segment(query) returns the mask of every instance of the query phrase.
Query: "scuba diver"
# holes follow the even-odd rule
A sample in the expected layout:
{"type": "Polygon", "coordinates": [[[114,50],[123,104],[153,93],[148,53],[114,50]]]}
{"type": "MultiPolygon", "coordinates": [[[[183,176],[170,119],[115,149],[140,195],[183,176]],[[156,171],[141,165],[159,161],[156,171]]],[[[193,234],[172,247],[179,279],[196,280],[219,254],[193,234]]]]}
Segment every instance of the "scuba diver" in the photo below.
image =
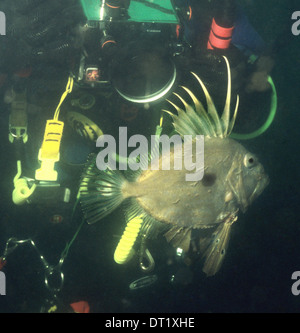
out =
{"type": "MultiPolygon", "coordinates": [[[[185,20],[183,26],[185,38],[191,46],[190,50],[191,54],[184,64],[194,71],[195,66],[200,66],[200,75],[204,77],[205,83],[214,93],[216,102],[218,98],[218,94],[222,92],[220,82],[224,76],[224,70],[218,64],[223,54],[229,59],[231,67],[233,87],[233,93],[240,96],[241,111],[235,128],[238,132],[255,134],[257,128],[261,128],[270,110],[270,117],[274,114],[274,108],[270,107],[270,101],[274,94],[270,82],[270,75],[275,62],[272,45],[268,45],[254,29],[248,19],[242,7],[233,0],[195,1],[185,1],[177,0],[176,3],[185,3],[190,7],[192,15],[185,20]]],[[[240,135],[240,139],[247,139],[248,135],[240,135]]]]}
{"type": "MultiPolygon", "coordinates": [[[[29,112],[35,112],[49,110],[49,101],[42,103],[44,95],[63,90],[65,85],[65,78],[70,72],[74,75],[76,87],[85,89],[89,88],[93,95],[100,96],[101,108],[107,110],[104,115],[95,114],[81,103],[77,103],[79,114],[87,114],[102,129],[102,122],[106,120],[104,131],[109,133],[117,120],[129,125],[138,117],[140,109],[150,107],[157,100],[167,96],[178,85],[180,70],[186,71],[197,66],[207,73],[209,86],[215,82],[213,90],[217,89],[219,78],[213,77],[213,73],[220,74],[219,61],[221,55],[226,55],[230,61],[233,72],[233,83],[238,86],[238,94],[244,94],[245,106],[253,99],[251,93],[270,91],[270,85],[267,80],[274,64],[267,45],[252,27],[240,6],[233,0],[173,0],[164,8],[158,4],[151,4],[144,1],[112,0],[97,2],[100,14],[95,15],[86,1],[68,0],[63,3],[59,1],[29,0],[24,2],[16,1],[3,1],[1,10],[6,13],[8,24],[7,34],[1,43],[0,71],[2,78],[2,92],[7,102],[13,99],[17,90],[26,91],[27,102],[32,103],[29,112]],[[155,10],[156,23],[150,23],[146,16],[155,10]],[[135,7],[144,11],[148,14],[143,16],[141,10],[137,15],[132,11],[135,7]],[[120,109],[116,115],[111,109],[120,109]]],[[[149,114],[142,112],[147,122],[154,123],[158,119],[146,118],[149,114]]],[[[91,96],[81,98],[80,92],[77,100],[94,100],[91,96]]],[[[240,116],[240,122],[247,126],[248,122],[240,116]]],[[[81,126],[83,119],[76,119],[76,125],[81,126]]]]}
{"type": "MultiPolygon", "coordinates": [[[[96,11],[84,0],[51,1],[41,0],[3,0],[0,8],[7,16],[7,36],[1,37],[0,60],[0,87],[3,107],[11,111],[1,115],[2,126],[9,124],[9,137],[16,153],[15,159],[22,162],[22,169],[18,167],[20,184],[30,183],[28,197],[15,196],[16,204],[30,203],[40,207],[41,215],[48,210],[52,223],[59,225],[61,220],[65,223],[70,209],[68,204],[76,200],[78,180],[83,166],[89,153],[95,151],[95,140],[104,133],[115,134],[120,125],[127,126],[130,134],[136,134],[138,130],[150,135],[158,122],[162,103],[177,87],[185,82],[185,74],[192,70],[200,73],[209,89],[217,94],[226,72],[220,65],[220,57],[225,54],[232,64],[234,93],[242,94],[241,103],[247,105],[253,93],[270,93],[270,86],[267,80],[274,62],[267,51],[267,46],[252,27],[240,7],[232,0],[195,0],[185,1],[181,0],[167,1],[163,6],[160,2],[117,0],[95,1],[96,11]],[[65,124],[64,129],[60,131],[59,165],[55,159],[57,174],[47,165],[46,179],[36,177],[36,171],[39,167],[40,148],[45,134],[45,121],[54,119],[57,126],[62,119],[65,124]],[[62,116],[51,119],[56,107],[57,114],[62,116]],[[63,214],[57,214],[58,207],[62,207],[63,214]],[[63,90],[62,103],[58,103],[63,90]]],[[[249,125],[242,116],[241,123],[249,125]]],[[[253,117],[249,111],[245,116],[253,117]]]]}

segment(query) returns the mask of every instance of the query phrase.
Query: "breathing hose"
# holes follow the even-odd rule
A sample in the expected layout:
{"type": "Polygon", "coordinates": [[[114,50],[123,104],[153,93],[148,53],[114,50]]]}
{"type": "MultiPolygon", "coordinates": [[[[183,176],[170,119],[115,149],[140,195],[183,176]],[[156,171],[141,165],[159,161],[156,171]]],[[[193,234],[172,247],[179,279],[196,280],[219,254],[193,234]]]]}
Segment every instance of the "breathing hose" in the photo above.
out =
{"type": "Polygon", "coordinates": [[[234,139],[241,140],[246,140],[255,138],[262,134],[269,128],[273,121],[274,120],[277,108],[277,94],[275,86],[273,81],[271,77],[269,75],[268,80],[269,84],[270,83],[272,90],[270,112],[267,119],[263,125],[259,128],[253,132],[249,133],[241,134],[243,133],[231,133],[230,137],[234,139]]]}

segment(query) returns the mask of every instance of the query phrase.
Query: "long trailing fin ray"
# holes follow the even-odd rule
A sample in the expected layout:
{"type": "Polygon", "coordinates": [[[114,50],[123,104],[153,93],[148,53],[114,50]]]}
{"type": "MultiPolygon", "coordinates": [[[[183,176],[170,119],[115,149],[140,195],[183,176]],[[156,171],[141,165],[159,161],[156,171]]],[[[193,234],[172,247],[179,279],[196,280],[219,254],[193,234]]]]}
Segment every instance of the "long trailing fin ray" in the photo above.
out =
{"type": "MultiPolygon", "coordinates": [[[[183,104],[186,111],[185,113],[181,108],[178,112],[178,116],[182,116],[182,117],[190,126],[193,131],[193,135],[197,135],[199,131],[197,128],[197,123],[193,121],[193,120],[188,111],[190,109],[188,104],[179,94],[175,93],[174,94],[182,103],[183,104]]],[[[187,132],[186,134],[188,134],[187,132]]]]}
{"type": "Polygon", "coordinates": [[[202,134],[208,137],[215,137],[224,138],[229,136],[234,126],[238,110],[239,98],[237,95],[237,99],[234,113],[232,117],[230,113],[231,95],[231,81],[230,66],[226,57],[224,57],[226,64],[228,75],[226,100],[222,115],[220,117],[212,99],[202,80],[198,76],[198,75],[192,72],[191,73],[196,79],[200,85],[206,98],[207,109],[206,111],[201,102],[196,97],[188,88],[181,86],[181,87],[188,95],[191,99],[194,105],[192,106],[185,101],[180,95],[174,93],[177,98],[181,101],[185,109],[185,111],[170,101],[168,101],[175,109],[177,111],[177,115],[172,114],[171,111],[163,110],[171,115],[173,120],[173,124],[176,131],[182,136],[190,134],[195,135],[202,134]]]}
{"type": "Polygon", "coordinates": [[[237,95],[237,99],[235,108],[233,116],[230,122],[227,134],[229,136],[231,133],[233,129],[236,119],[238,109],[239,105],[239,95],[237,95]]]}
{"type": "Polygon", "coordinates": [[[206,136],[206,137],[210,137],[214,135],[214,133],[212,133],[211,129],[207,123],[208,122],[203,121],[203,119],[199,117],[199,116],[194,110],[191,106],[188,106],[187,110],[186,108],[186,112],[189,117],[193,123],[194,123],[197,128],[197,134],[202,134],[206,136]]]}
{"type": "Polygon", "coordinates": [[[211,123],[204,108],[202,104],[194,95],[189,89],[183,86],[181,87],[186,91],[193,101],[195,106],[196,112],[198,109],[198,115],[192,107],[178,94],[174,93],[174,94],[183,104],[185,108],[187,115],[190,120],[194,125],[196,134],[200,134],[200,133],[208,137],[214,136],[215,134],[211,125],[211,123]]]}
{"type": "Polygon", "coordinates": [[[199,117],[191,106],[187,105],[186,113],[175,104],[170,101],[167,101],[177,110],[178,116],[169,111],[164,109],[162,111],[167,113],[172,116],[174,129],[182,136],[191,134],[194,138],[195,135],[202,134],[210,138],[211,134],[206,123],[199,117]]]}
{"type": "Polygon", "coordinates": [[[191,116],[186,112],[183,111],[183,110],[179,110],[181,111],[178,113],[179,118],[183,120],[181,121],[185,123],[189,126],[190,130],[190,132],[180,133],[183,135],[192,135],[194,138],[198,133],[199,135],[199,128],[196,127],[197,123],[193,122],[193,120],[191,116]]]}
{"type": "Polygon", "coordinates": [[[195,106],[196,111],[199,115],[204,116],[205,120],[210,124],[210,121],[207,115],[207,113],[203,105],[196,97],[191,91],[191,90],[184,86],[181,86],[181,88],[185,90],[188,94],[192,100],[195,106]]]}
{"type": "Polygon", "coordinates": [[[228,59],[224,56],[222,57],[225,59],[227,70],[227,91],[225,104],[223,112],[221,118],[222,123],[223,127],[223,132],[226,137],[228,134],[230,118],[230,114],[231,94],[231,74],[228,59]]]}
{"type": "Polygon", "coordinates": [[[180,109],[179,109],[178,113],[178,117],[183,120],[181,121],[186,124],[190,129],[190,133],[184,133],[186,136],[187,134],[196,135],[197,133],[197,128],[196,128],[194,123],[192,122],[190,118],[184,110],[180,109]]]}
{"type": "Polygon", "coordinates": [[[164,110],[163,111],[168,113],[171,114],[171,115],[173,119],[173,124],[176,131],[181,135],[187,135],[189,134],[194,135],[198,134],[194,132],[194,126],[189,120],[187,123],[186,119],[188,119],[184,116],[186,116],[185,112],[174,103],[170,102],[172,101],[167,101],[175,108],[176,112],[177,110],[178,116],[173,114],[168,111],[164,110]]]}
{"type": "Polygon", "coordinates": [[[189,124],[185,124],[187,123],[181,117],[177,117],[176,121],[174,123],[174,127],[175,129],[181,136],[190,134],[192,135],[194,134],[190,127],[189,128],[189,124]]]}
{"type": "Polygon", "coordinates": [[[210,120],[208,115],[202,104],[189,89],[183,86],[181,86],[188,94],[191,98],[195,106],[196,112],[197,112],[199,117],[205,124],[205,125],[202,130],[204,129],[205,130],[209,132],[209,136],[216,136],[215,128],[214,127],[210,120]]]}
{"type": "Polygon", "coordinates": [[[185,108],[186,110],[188,106],[188,103],[178,94],[174,92],[173,94],[181,101],[185,108]]]}
{"type": "Polygon", "coordinates": [[[207,111],[208,113],[211,117],[212,118],[214,127],[216,132],[216,136],[221,137],[225,136],[224,135],[224,131],[223,133],[221,122],[217,111],[213,101],[209,93],[201,79],[198,76],[198,75],[192,72],[191,72],[195,77],[201,86],[203,91],[204,92],[207,104],[207,111]]]}
{"type": "MultiPolygon", "coordinates": [[[[182,136],[187,133],[190,133],[190,128],[183,122],[182,121],[178,116],[167,110],[164,110],[163,108],[162,112],[165,112],[171,115],[173,121],[172,125],[173,123],[174,128],[178,134],[179,133],[182,136]]],[[[172,104],[174,103],[169,102],[172,104]]]]}

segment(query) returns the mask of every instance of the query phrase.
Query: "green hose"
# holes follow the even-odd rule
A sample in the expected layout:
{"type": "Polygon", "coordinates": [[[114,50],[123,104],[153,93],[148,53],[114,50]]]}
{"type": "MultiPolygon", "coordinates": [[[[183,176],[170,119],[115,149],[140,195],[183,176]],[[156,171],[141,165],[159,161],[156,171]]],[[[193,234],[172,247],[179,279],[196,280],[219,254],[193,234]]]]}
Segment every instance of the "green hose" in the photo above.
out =
{"type": "Polygon", "coordinates": [[[275,86],[273,81],[271,77],[269,75],[268,80],[269,84],[270,83],[272,89],[272,93],[270,111],[269,115],[265,123],[259,128],[253,132],[251,133],[243,134],[235,133],[231,133],[230,137],[234,139],[240,140],[244,140],[256,138],[257,137],[263,133],[269,128],[273,121],[276,113],[277,107],[277,94],[275,86]]]}
{"type": "MultiPolygon", "coordinates": [[[[61,254],[61,258],[64,260],[65,256],[66,257],[71,246],[75,240],[85,221],[85,219],[83,218],[80,224],[70,242],[66,244],[66,246],[62,252],[61,254]]],[[[71,220],[72,222],[75,214],[75,212],[77,207],[80,199],[80,193],[78,192],[77,198],[75,203],[73,207],[71,218],[71,220]]]]}

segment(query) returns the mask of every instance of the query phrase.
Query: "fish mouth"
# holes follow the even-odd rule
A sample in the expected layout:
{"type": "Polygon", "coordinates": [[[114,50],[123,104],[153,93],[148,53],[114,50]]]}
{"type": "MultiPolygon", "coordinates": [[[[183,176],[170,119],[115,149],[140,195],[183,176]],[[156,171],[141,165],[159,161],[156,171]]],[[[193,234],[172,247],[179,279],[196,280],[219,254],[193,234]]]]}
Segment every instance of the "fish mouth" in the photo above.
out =
{"type": "Polygon", "coordinates": [[[257,177],[257,184],[252,193],[247,199],[244,195],[244,198],[243,196],[241,201],[240,199],[240,208],[243,213],[245,213],[247,209],[259,195],[261,195],[264,190],[267,186],[269,184],[270,180],[268,175],[264,173],[261,174],[261,175],[257,177]]]}
{"type": "Polygon", "coordinates": [[[250,198],[249,199],[249,203],[251,203],[260,195],[261,195],[264,190],[268,185],[270,181],[269,177],[267,174],[263,173],[258,178],[257,186],[255,188],[250,198]]]}

